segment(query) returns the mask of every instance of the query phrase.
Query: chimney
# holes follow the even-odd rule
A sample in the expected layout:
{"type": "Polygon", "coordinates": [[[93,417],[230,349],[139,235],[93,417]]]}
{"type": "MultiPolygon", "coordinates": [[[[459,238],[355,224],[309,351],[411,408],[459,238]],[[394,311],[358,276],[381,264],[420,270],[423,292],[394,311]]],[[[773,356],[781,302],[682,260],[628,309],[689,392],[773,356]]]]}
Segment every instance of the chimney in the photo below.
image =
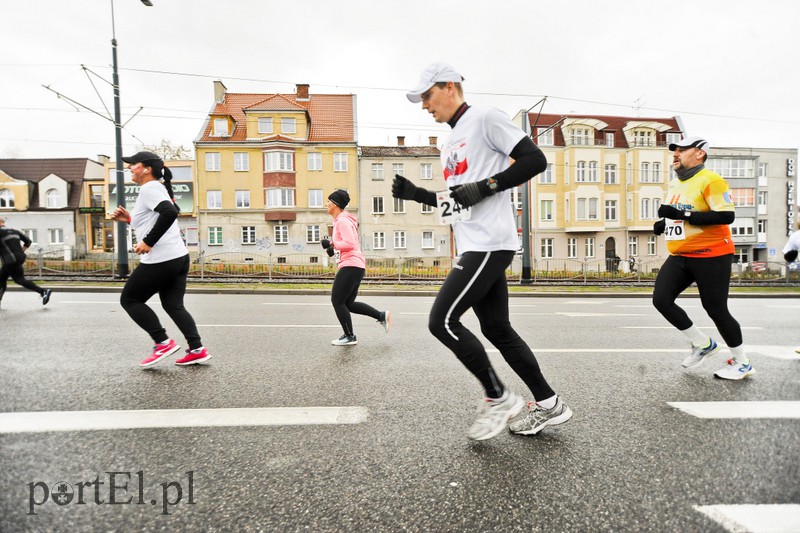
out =
{"type": "Polygon", "coordinates": [[[226,92],[227,90],[224,84],[220,80],[216,80],[212,83],[214,83],[214,94],[216,103],[223,103],[225,100],[226,92]]]}
{"type": "Polygon", "coordinates": [[[102,164],[108,164],[110,161],[110,157],[107,155],[102,154],[98,154],[97,157],[99,163],[102,164]]]}
{"type": "Polygon", "coordinates": [[[405,146],[405,136],[397,136],[397,146],[405,146]]]}
{"type": "Polygon", "coordinates": [[[296,100],[304,100],[306,101],[310,99],[309,94],[309,84],[296,84],[296,100]]]}
{"type": "Polygon", "coordinates": [[[433,146],[433,147],[437,146],[437,142],[438,140],[437,136],[430,136],[429,139],[429,146],[433,146]]]}

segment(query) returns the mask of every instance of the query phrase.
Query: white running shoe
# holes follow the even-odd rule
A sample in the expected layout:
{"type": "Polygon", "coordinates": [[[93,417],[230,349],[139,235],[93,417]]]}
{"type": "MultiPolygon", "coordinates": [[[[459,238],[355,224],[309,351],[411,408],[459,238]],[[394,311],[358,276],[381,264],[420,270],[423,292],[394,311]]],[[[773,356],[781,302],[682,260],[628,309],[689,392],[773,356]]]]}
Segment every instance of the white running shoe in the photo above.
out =
{"type": "Polygon", "coordinates": [[[749,360],[750,359],[746,359],[741,363],[737,362],[735,358],[732,358],[727,361],[727,366],[715,372],[715,377],[730,380],[741,380],[750,375],[755,373],[755,370],[749,360]]]}
{"type": "Polygon", "coordinates": [[[693,346],[691,354],[681,363],[684,368],[690,368],[698,365],[704,362],[709,357],[719,351],[720,347],[713,339],[709,338],[709,344],[704,347],[695,347],[693,346]]]}
{"type": "Polygon", "coordinates": [[[391,315],[389,309],[381,313],[381,319],[377,321],[382,325],[386,333],[388,333],[391,327],[391,315]]]}
{"type": "Polygon", "coordinates": [[[550,409],[544,409],[533,402],[528,402],[528,413],[525,418],[514,422],[509,425],[509,430],[513,433],[523,435],[535,435],[547,426],[561,424],[567,422],[572,416],[572,411],[559,397],[554,407],[550,409]]]}
{"type": "Polygon", "coordinates": [[[357,339],[355,335],[343,335],[339,338],[332,341],[331,340],[331,344],[335,346],[348,346],[357,344],[357,339]]]}
{"type": "Polygon", "coordinates": [[[489,398],[482,399],[479,404],[475,421],[468,431],[468,437],[474,440],[485,440],[497,436],[506,426],[508,421],[519,413],[522,409],[524,405],[522,398],[512,392],[508,391],[508,395],[505,400],[499,401],[489,398]]]}

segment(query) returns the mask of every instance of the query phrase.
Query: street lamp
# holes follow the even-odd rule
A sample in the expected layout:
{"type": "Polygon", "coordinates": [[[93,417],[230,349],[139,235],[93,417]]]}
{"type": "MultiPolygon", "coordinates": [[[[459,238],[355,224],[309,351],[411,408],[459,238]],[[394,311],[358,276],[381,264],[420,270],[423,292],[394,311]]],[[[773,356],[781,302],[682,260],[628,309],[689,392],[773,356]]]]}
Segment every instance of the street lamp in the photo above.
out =
{"type": "MultiPolygon", "coordinates": [[[[116,170],[117,205],[125,205],[124,177],[122,155],[121,114],[117,52],[117,42],[115,32],[114,7],[114,1],[111,0],[112,30],[112,80],[114,96],[114,110],[115,114],[114,121],[115,126],[116,170]]],[[[118,260],[116,278],[126,278],[129,273],[129,267],[127,251],[127,228],[126,223],[119,221],[117,225],[117,240],[118,260]]],[[[146,6],[153,6],[151,0],[140,0],[146,6]]]]}

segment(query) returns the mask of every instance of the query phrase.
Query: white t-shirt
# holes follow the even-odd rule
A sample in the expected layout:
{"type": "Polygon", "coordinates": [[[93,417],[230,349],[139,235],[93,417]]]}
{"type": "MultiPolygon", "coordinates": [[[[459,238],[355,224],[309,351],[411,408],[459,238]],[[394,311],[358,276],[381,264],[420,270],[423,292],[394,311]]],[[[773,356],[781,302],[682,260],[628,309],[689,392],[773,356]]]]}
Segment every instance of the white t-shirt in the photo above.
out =
{"type": "MultiPolygon", "coordinates": [[[[144,239],[151,231],[160,215],[153,209],[163,201],[171,201],[165,187],[161,182],[153,180],[146,183],[140,187],[139,195],[131,213],[131,227],[135,230],[138,241],[144,239]]],[[[178,225],[176,220],[156,243],[149,253],[140,255],[140,262],[146,264],[160,263],[188,255],[188,251],[181,237],[178,225]]]]}
{"type": "MultiPolygon", "coordinates": [[[[513,124],[508,116],[498,109],[469,107],[461,116],[441,152],[441,156],[447,187],[486,179],[510,167],[509,155],[513,149],[526,134],[513,124]]],[[[471,207],[471,219],[457,221],[453,226],[458,254],[470,251],[517,251],[519,247],[515,214],[512,208],[510,190],[504,190],[485,199],[471,207]]]]}
{"type": "Polygon", "coordinates": [[[795,231],[790,236],[782,251],[783,255],[792,250],[800,251],[800,231],[795,231]]]}

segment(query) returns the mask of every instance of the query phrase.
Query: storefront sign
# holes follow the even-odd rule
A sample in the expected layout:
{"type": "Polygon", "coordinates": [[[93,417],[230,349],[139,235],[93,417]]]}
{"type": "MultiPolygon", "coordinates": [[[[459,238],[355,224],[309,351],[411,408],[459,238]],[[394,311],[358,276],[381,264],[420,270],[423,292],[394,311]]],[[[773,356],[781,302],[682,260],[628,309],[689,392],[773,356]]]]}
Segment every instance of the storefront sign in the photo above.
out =
{"type": "Polygon", "coordinates": [[[795,226],[795,211],[796,207],[795,192],[795,185],[794,180],[787,182],[787,237],[793,233],[795,226]]]}
{"type": "MultiPolygon", "coordinates": [[[[193,182],[176,182],[172,181],[172,187],[176,203],[180,209],[180,216],[191,216],[194,210],[193,182]]],[[[129,211],[132,210],[139,193],[140,186],[133,183],[125,183],[125,206],[129,211]]],[[[108,185],[109,195],[109,201],[107,205],[112,206],[116,206],[117,201],[116,192],[117,188],[115,183],[108,185]]]]}

